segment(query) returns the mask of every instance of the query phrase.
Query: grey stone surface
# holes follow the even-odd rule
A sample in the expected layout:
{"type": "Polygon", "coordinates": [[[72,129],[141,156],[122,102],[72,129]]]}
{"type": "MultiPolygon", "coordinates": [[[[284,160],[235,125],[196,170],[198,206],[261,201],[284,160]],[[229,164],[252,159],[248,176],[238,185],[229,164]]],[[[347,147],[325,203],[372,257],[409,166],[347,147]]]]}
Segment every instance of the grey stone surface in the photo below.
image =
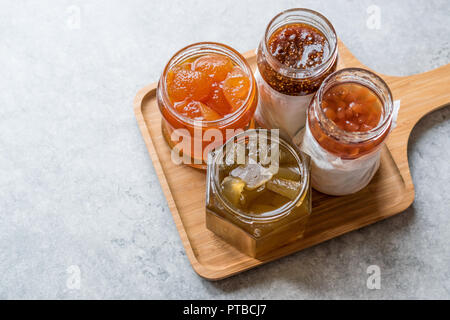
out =
{"type": "Polygon", "coordinates": [[[132,112],[132,100],[138,89],[157,80],[166,61],[176,50],[190,43],[205,40],[224,42],[242,51],[255,48],[269,19],[283,9],[300,6],[318,9],[331,19],[343,41],[362,62],[383,74],[408,75],[426,71],[450,62],[450,5],[449,1],[204,1],[1,1],[0,20],[0,299],[141,298],[260,298],[264,299],[343,298],[446,298],[450,298],[450,197],[449,193],[450,169],[450,108],[445,108],[424,118],[413,131],[408,148],[409,160],[416,189],[415,203],[402,214],[237,276],[218,282],[209,282],[198,277],[189,264],[132,112]],[[381,268],[381,290],[368,290],[366,268],[373,263],[381,268]],[[368,6],[376,4],[381,10],[381,23],[379,31],[366,27],[368,6]],[[74,286],[74,274],[70,266],[79,267],[81,278],[79,289],[74,286]]]}

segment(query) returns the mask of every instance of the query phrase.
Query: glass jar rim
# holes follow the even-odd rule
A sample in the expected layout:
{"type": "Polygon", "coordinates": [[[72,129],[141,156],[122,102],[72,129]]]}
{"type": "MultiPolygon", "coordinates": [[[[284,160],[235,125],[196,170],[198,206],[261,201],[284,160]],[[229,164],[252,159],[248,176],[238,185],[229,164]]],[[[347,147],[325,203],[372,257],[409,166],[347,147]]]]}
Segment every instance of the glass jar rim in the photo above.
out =
{"type": "Polygon", "coordinates": [[[382,135],[387,130],[389,130],[393,115],[393,106],[392,93],[389,87],[381,77],[366,69],[356,68],[346,68],[336,71],[325,78],[315,95],[307,112],[315,112],[315,115],[322,130],[337,140],[346,140],[343,142],[356,143],[360,143],[382,135]],[[385,110],[383,120],[379,122],[377,126],[365,132],[360,131],[352,132],[341,129],[335,122],[328,118],[321,107],[323,95],[334,84],[330,85],[328,83],[336,79],[346,73],[353,74],[361,74],[367,77],[366,79],[359,75],[349,80],[339,81],[338,83],[357,83],[363,85],[375,93],[380,100],[385,110]],[[316,108],[311,111],[313,105],[316,104],[316,108]],[[316,117],[318,112],[321,117],[316,117]],[[379,95],[382,90],[383,96],[379,95]]]}
{"type": "Polygon", "coordinates": [[[208,169],[207,178],[208,184],[210,184],[212,179],[212,187],[215,193],[224,207],[235,215],[245,220],[253,220],[261,223],[265,223],[280,219],[289,214],[291,209],[295,207],[308,190],[307,189],[309,181],[309,163],[306,155],[297,150],[289,143],[280,137],[276,138],[268,135],[266,135],[268,139],[273,139],[288,150],[294,157],[300,170],[301,180],[301,188],[295,199],[288,202],[286,204],[275,210],[266,212],[264,217],[254,214],[248,213],[234,207],[225,199],[220,191],[220,187],[218,179],[217,164],[218,159],[224,155],[223,152],[227,145],[236,143],[235,140],[245,138],[251,135],[257,135],[263,131],[267,131],[267,129],[251,129],[240,133],[229,139],[225,143],[225,144],[209,153],[208,162],[208,169]],[[269,215],[265,215],[268,213],[272,213],[269,215]]]}
{"type": "MultiPolygon", "coordinates": [[[[285,10],[279,13],[271,19],[265,30],[262,48],[267,59],[270,64],[275,65],[279,69],[285,71],[282,73],[286,76],[294,78],[309,78],[319,76],[329,68],[333,64],[337,57],[338,45],[337,35],[333,25],[331,23],[325,16],[318,12],[307,8],[290,8],[292,9],[285,10]],[[311,17],[316,18],[317,22],[321,24],[323,27],[328,28],[331,33],[331,37],[324,35],[332,48],[328,57],[320,64],[309,69],[302,69],[290,67],[283,64],[275,58],[269,50],[267,44],[273,32],[282,26],[291,23],[288,21],[287,23],[281,24],[272,30],[273,25],[278,19],[284,15],[288,15],[294,13],[302,13],[311,15],[311,17]]],[[[314,25],[305,21],[304,23],[317,29],[314,25]]]]}
{"type": "Polygon", "coordinates": [[[255,81],[252,70],[246,60],[238,51],[227,45],[216,42],[198,42],[189,45],[177,51],[169,60],[165,67],[158,83],[157,93],[166,106],[170,106],[167,109],[171,115],[181,122],[194,126],[201,124],[202,127],[214,127],[226,125],[236,120],[241,114],[245,112],[250,101],[254,95],[254,91],[256,87],[255,81]],[[170,68],[183,61],[191,57],[200,56],[198,51],[203,49],[215,51],[213,52],[208,51],[203,54],[215,53],[224,55],[224,54],[228,53],[227,57],[231,58],[249,77],[250,85],[248,94],[242,106],[240,107],[232,113],[220,119],[209,121],[200,121],[182,115],[173,108],[168,96],[166,78],[170,68]]]}

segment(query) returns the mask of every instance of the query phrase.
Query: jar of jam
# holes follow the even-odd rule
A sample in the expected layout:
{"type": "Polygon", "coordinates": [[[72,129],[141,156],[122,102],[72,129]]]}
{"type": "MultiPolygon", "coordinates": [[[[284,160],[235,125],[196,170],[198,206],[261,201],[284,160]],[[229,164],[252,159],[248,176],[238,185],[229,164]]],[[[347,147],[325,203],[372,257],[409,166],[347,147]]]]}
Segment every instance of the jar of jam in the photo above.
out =
{"type": "Polygon", "coordinates": [[[316,190],[333,195],[344,195],[359,191],[368,184],[378,169],[380,161],[380,148],[393,128],[394,108],[390,89],[382,79],[370,71],[357,68],[348,68],[337,71],[325,79],[311,103],[308,109],[308,119],[302,145],[302,149],[312,157],[312,185],[316,190]]]}
{"type": "Polygon", "coordinates": [[[283,137],[293,137],[298,131],[304,127],[306,119],[306,110],[314,94],[327,76],[337,69],[338,53],[337,37],[334,28],[327,18],[315,11],[307,9],[290,9],[279,14],[272,19],[267,27],[263,38],[258,48],[257,55],[257,63],[258,67],[257,80],[260,97],[260,102],[255,117],[260,126],[267,128],[279,128],[283,137]]]}
{"type": "Polygon", "coordinates": [[[238,249],[250,256],[258,258],[263,256],[272,250],[302,237],[311,211],[311,191],[309,173],[309,157],[302,153],[298,149],[277,136],[279,131],[269,132],[265,129],[247,130],[227,141],[225,145],[210,153],[207,172],[206,215],[206,224],[207,228],[238,249]]]}
{"type": "Polygon", "coordinates": [[[237,132],[241,132],[254,126],[252,119],[256,108],[258,99],[256,82],[249,66],[244,57],[234,49],[223,44],[210,42],[203,42],[190,45],[177,52],[168,62],[159,81],[157,89],[157,99],[159,108],[162,115],[162,132],[165,139],[172,150],[172,160],[198,168],[206,169],[206,161],[208,152],[221,145],[237,132]]]}

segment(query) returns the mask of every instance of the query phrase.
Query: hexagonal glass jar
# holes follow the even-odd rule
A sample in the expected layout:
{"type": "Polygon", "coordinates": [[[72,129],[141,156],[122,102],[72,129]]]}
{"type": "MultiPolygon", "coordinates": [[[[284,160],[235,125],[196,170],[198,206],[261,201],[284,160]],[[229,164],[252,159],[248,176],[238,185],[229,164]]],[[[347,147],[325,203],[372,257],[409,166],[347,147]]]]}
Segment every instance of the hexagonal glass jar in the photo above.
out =
{"type": "Polygon", "coordinates": [[[276,248],[283,246],[302,237],[306,227],[307,222],[312,210],[311,203],[311,195],[309,157],[284,140],[264,129],[256,129],[243,132],[228,140],[225,145],[209,153],[207,172],[206,211],[206,227],[227,242],[249,256],[256,258],[262,258],[276,248]],[[293,170],[297,172],[295,193],[283,203],[279,201],[280,196],[268,189],[262,198],[254,198],[251,208],[258,206],[273,209],[263,212],[256,212],[242,208],[239,204],[235,204],[226,197],[223,185],[225,172],[232,172],[229,166],[238,166],[236,162],[239,156],[233,156],[232,162],[229,161],[229,150],[237,150],[236,146],[242,146],[246,154],[245,159],[249,159],[251,141],[258,141],[256,148],[261,153],[260,139],[263,133],[268,145],[279,153],[277,168],[273,176],[261,186],[263,190],[273,184],[282,170],[293,170]],[[277,146],[276,150],[273,146],[277,146]],[[263,202],[267,204],[258,203],[263,202]]]}

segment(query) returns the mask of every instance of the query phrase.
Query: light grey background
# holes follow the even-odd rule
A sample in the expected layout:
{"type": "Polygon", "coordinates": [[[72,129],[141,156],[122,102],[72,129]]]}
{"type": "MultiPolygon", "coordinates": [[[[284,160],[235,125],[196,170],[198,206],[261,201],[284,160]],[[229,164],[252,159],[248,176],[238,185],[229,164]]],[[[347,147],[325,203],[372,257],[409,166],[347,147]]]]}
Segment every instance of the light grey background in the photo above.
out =
{"type": "Polygon", "coordinates": [[[138,89],[157,80],[166,61],[177,50],[190,43],[205,40],[224,42],[243,52],[256,47],[269,20],[281,10],[301,6],[316,9],[329,17],[343,41],[362,62],[383,74],[408,75],[429,70],[450,63],[450,1],[273,1],[55,1],[3,1],[0,12],[0,298],[126,298],[260,298],[264,299],[343,298],[450,298],[450,165],[450,107],[426,116],[414,129],[409,144],[409,161],[416,190],[415,203],[402,214],[229,279],[218,282],[209,282],[198,277],[189,264],[132,111],[132,101],[138,89]],[[368,290],[366,268],[372,264],[381,266],[381,290],[368,290]],[[368,5],[377,4],[381,10],[381,30],[372,30],[366,27],[368,5]],[[80,289],[71,289],[71,274],[66,271],[73,264],[81,270],[80,289]],[[75,28],[77,10],[81,10],[79,29],[75,28]]]}

